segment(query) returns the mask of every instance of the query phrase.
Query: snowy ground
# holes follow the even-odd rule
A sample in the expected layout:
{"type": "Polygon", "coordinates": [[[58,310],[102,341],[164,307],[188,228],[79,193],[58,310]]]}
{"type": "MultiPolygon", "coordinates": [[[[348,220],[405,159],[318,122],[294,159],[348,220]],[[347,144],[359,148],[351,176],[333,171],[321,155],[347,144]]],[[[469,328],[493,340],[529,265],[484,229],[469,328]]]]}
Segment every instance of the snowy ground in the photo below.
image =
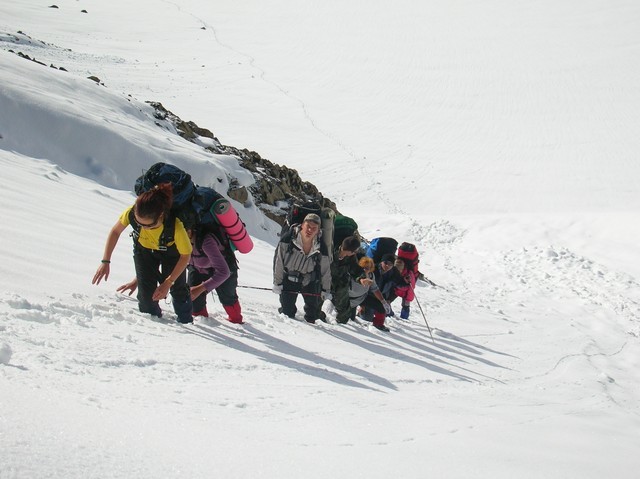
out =
{"type": "MultiPolygon", "coordinates": [[[[2,172],[0,250],[0,478],[53,477],[344,477],[633,478],[637,475],[640,432],[640,163],[638,64],[640,6],[627,1],[503,2],[316,2],[86,1],[25,1],[0,4],[0,168],[2,172]],[[213,131],[223,143],[256,150],[265,158],[295,168],[358,221],[365,237],[392,236],[418,244],[425,273],[441,287],[420,286],[409,322],[390,320],[390,335],[359,325],[310,325],[276,315],[277,299],[270,291],[241,288],[246,326],[230,326],[216,300],[213,317],[185,327],[175,324],[169,304],[163,321],[136,312],[136,303],[114,290],[133,275],[128,238],[122,237],[113,259],[112,278],[98,288],[90,284],[109,228],[132,199],[131,185],[140,170],[157,160],[171,161],[192,171],[198,182],[226,188],[229,173],[245,184],[250,180],[232,158],[209,155],[157,125],[145,100],[159,101],[175,113],[213,131]],[[19,51],[66,72],[23,60],[8,50],[19,51]],[[105,86],[85,79],[96,74],[105,86]]],[[[257,246],[241,260],[240,281],[243,286],[270,287],[275,228],[253,208],[238,206],[257,246]]]]}

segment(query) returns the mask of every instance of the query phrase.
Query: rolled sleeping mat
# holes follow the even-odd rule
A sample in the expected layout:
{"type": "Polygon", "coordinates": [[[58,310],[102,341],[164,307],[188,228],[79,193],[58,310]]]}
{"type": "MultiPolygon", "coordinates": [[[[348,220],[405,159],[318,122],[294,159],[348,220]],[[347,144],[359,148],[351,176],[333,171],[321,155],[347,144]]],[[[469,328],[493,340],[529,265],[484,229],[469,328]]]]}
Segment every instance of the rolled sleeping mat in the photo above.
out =
{"type": "Polygon", "coordinates": [[[322,240],[325,244],[327,248],[328,254],[330,261],[333,261],[333,248],[334,220],[335,214],[333,210],[329,208],[322,208],[321,213],[321,218],[322,240]]]}
{"type": "Polygon", "coordinates": [[[227,199],[222,198],[216,201],[212,207],[212,211],[219,223],[225,230],[229,239],[233,244],[238,252],[245,254],[248,253],[253,249],[253,242],[237,212],[227,199]]]}

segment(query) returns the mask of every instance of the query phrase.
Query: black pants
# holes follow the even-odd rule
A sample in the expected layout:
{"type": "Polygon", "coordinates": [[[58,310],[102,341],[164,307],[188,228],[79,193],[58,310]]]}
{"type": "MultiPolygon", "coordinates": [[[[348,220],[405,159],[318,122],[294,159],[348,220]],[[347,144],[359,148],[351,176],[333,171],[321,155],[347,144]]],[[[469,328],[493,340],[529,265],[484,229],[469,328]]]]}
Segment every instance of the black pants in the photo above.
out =
{"type": "MultiPolygon", "coordinates": [[[[151,250],[143,247],[136,243],[134,247],[134,261],[138,283],[138,290],[137,297],[139,304],[139,310],[144,313],[149,313],[160,317],[162,313],[158,302],[152,299],[153,294],[158,286],[170,275],[177,263],[180,256],[175,246],[170,247],[165,251],[151,250]]],[[[173,302],[174,310],[180,320],[186,321],[191,319],[191,303],[189,291],[186,281],[186,273],[183,271],[178,278],[174,278],[174,283],[170,290],[173,302]]]]}
{"type": "MultiPolygon", "coordinates": [[[[227,306],[233,306],[238,300],[237,292],[238,278],[238,270],[231,270],[231,273],[228,279],[223,282],[219,287],[215,289],[218,297],[222,305],[227,306]]],[[[202,283],[211,277],[211,274],[201,273],[191,266],[188,268],[189,272],[188,283],[190,287],[196,286],[202,283]]],[[[193,311],[196,312],[200,311],[206,307],[207,292],[204,292],[193,301],[193,311]]]]}
{"type": "Polygon", "coordinates": [[[320,295],[320,283],[316,281],[302,287],[302,282],[292,282],[285,278],[283,282],[283,291],[280,295],[280,302],[282,309],[282,313],[294,319],[297,310],[296,303],[299,293],[301,293],[304,300],[304,319],[310,321],[320,319],[321,304],[320,295]]]}

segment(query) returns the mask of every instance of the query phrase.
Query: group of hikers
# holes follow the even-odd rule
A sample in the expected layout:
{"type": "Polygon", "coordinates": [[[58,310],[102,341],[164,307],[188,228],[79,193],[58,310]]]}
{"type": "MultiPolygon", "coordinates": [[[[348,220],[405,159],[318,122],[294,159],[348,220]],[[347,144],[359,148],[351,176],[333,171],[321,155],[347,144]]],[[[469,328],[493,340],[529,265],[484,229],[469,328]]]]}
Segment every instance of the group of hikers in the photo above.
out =
{"type": "MultiPolygon", "coordinates": [[[[212,190],[194,185],[189,175],[170,165],[158,163],[136,181],[136,202],[124,211],[109,232],[101,262],[91,282],[95,285],[109,278],[112,254],[121,235],[128,226],[132,227],[135,278],[119,287],[117,291],[131,295],[137,290],[138,307],[141,312],[161,317],[162,311],[159,302],[170,294],[178,323],[191,323],[196,316],[209,317],[206,301],[209,292],[215,291],[231,323],[242,324],[243,318],[238,296],[238,264],[234,251],[249,252],[253,245],[237,214],[226,200],[212,190]],[[236,221],[229,223],[222,221],[235,216],[236,221]],[[211,196],[210,203],[201,200],[211,196]]],[[[294,319],[297,311],[296,302],[299,294],[304,299],[304,318],[307,322],[326,321],[326,314],[322,309],[323,301],[331,301],[335,308],[337,322],[343,324],[359,316],[381,331],[390,331],[385,325],[385,317],[394,315],[390,304],[398,297],[401,301],[401,318],[408,319],[417,276],[417,253],[414,246],[404,242],[395,254],[396,241],[389,238],[375,239],[367,248],[354,230],[333,248],[333,230],[324,230],[320,210],[306,214],[298,223],[288,220],[275,251],[273,265],[273,292],[279,295],[280,305],[278,312],[294,319]],[[392,241],[393,250],[373,247],[378,243],[382,246],[383,240],[392,241]],[[403,245],[410,245],[408,254],[401,255],[403,245]]]]}
{"type": "Polygon", "coordinates": [[[372,322],[374,327],[382,331],[389,331],[384,318],[394,315],[390,304],[398,297],[401,301],[401,319],[408,319],[410,312],[410,303],[415,297],[414,289],[417,278],[417,252],[413,246],[403,242],[411,251],[404,259],[389,251],[389,245],[384,253],[374,247],[383,240],[392,244],[393,253],[398,243],[390,238],[377,238],[365,249],[358,235],[346,236],[332,252],[323,249],[321,216],[315,213],[308,213],[300,224],[293,224],[281,237],[274,256],[273,292],[279,295],[280,305],[279,312],[293,319],[297,311],[296,301],[299,294],[304,298],[304,318],[307,322],[326,321],[326,314],[322,309],[323,302],[330,299],[335,309],[337,323],[344,324],[358,316],[364,320],[372,322]]]}

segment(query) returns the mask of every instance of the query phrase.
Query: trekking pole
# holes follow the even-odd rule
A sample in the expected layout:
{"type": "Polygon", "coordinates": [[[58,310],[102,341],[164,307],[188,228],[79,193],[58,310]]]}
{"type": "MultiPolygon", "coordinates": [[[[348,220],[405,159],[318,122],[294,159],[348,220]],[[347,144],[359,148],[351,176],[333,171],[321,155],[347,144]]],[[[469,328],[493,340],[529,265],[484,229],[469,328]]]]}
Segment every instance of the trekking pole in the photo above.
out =
{"type": "Polygon", "coordinates": [[[416,293],[415,295],[415,290],[411,285],[409,282],[409,287],[410,287],[414,295],[414,299],[418,305],[427,327],[432,340],[435,344],[435,341],[432,334],[432,331],[428,323],[426,316],[420,303],[418,300],[416,293]]]}
{"type": "Polygon", "coordinates": [[[436,283],[426,276],[424,274],[420,273],[419,277],[416,279],[419,279],[425,282],[431,286],[435,288],[439,288],[447,290],[446,289],[446,288],[436,283]]]}
{"type": "Polygon", "coordinates": [[[241,285],[236,286],[239,288],[255,289],[258,290],[272,291],[272,288],[262,287],[249,286],[241,285]]]}
{"type": "MultiPolygon", "coordinates": [[[[291,291],[282,291],[283,293],[298,294],[305,296],[311,296],[320,297],[321,295],[322,294],[314,293],[310,293],[291,291]]],[[[272,291],[272,288],[262,287],[249,286],[241,285],[236,286],[239,288],[243,288],[259,290],[272,291]]]]}

